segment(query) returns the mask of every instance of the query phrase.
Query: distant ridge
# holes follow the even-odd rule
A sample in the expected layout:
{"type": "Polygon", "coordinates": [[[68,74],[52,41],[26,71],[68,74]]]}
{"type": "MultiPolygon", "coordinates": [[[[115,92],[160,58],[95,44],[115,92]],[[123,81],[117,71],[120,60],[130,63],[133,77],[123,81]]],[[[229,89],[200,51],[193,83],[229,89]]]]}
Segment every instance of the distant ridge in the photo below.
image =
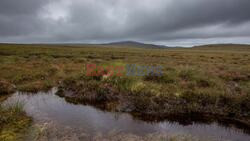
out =
{"type": "Polygon", "coordinates": [[[234,50],[240,50],[245,49],[250,50],[250,45],[244,44],[207,44],[209,45],[205,45],[195,46],[191,48],[194,49],[204,49],[211,50],[209,49],[214,50],[221,50],[225,49],[234,50]]]}
{"type": "Polygon", "coordinates": [[[194,46],[193,47],[171,46],[171,47],[163,45],[149,44],[133,41],[121,41],[121,42],[101,43],[100,44],[96,43],[97,44],[89,43],[0,43],[0,45],[9,45],[7,46],[16,45],[35,46],[49,46],[53,47],[57,46],[70,47],[91,47],[110,48],[108,47],[115,48],[128,48],[155,49],[188,49],[207,50],[245,50],[249,51],[250,49],[250,44],[210,44],[194,46]]]}
{"type": "Polygon", "coordinates": [[[116,47],[134,47],[141,48],[156,49],[160,49],[169,48],[166,46],[162,45],[148,44],[139,42],[131,41],[123,41],[119,42],[113,42],[105,44],[100,44],[102,45],[116,47]]]}

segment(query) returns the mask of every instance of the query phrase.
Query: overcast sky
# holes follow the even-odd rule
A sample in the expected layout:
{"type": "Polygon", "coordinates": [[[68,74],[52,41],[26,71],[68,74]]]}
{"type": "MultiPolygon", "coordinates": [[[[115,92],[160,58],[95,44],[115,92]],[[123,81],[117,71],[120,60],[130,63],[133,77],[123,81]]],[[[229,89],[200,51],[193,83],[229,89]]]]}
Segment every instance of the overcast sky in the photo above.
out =
{"type": "Polygon", "coordinates": [[[199,44],[228,43],[250,43],[250,0],[0,0],[0,42],[35,43],[98,43],[130,40],[169,45],[178,45],[187,46],[199,44]]]}

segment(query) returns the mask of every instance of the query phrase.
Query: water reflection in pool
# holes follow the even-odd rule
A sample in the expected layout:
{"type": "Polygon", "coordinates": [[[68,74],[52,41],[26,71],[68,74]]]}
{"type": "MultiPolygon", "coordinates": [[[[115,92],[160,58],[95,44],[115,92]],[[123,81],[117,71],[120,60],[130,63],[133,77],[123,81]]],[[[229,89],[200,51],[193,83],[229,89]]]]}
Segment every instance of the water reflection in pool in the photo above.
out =
{"type": "Polygon", "coordinates": [[[185,126],[175,122],[169,122],[167,121],[155,123],[150,123],[133,119],[129,114],[123,114],[107,112],[102,111],[90,106],[80,105],[76,105],[68,103],[62,98],[55,95],[56,89],[54,89],[46,93],[42,93],[42,92],[35,94],[18,93],[18,92],[8,99],[7,99],[5,103],[12,103],[18,101],[25,103],[24,108],[28,115],[32,116],[35,121],[44,121],[49,120],[59,124],[63,126],[68,126],[74,128],[79,128],[83,129],[88,133],[93,135],[98,132],[105,133],[112,131],[118,131],[122,133],[129,133],[139,135],[145,135],[151,133],[155,133],[182,134],[187,134],[198,137],[207,138],[213,138],[221,140],[246,141],[250,141],[250,136],[242,132],[241,130],[233,128],[227,128],[220,125],[216,123],[208,124],[192,123],[194,124],[185,126]]]}

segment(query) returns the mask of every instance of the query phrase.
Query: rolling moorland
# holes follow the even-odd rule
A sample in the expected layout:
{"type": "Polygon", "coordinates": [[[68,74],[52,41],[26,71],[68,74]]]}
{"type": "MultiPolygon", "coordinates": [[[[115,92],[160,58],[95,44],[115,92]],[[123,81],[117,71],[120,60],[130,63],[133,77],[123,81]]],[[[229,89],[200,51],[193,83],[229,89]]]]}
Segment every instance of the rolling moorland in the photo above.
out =
{"type": "MultiPolygon", "coordinates": [[[[180,117],[183,115],[189,115],[189,117],[198,117],[202,119],[206,118],[212,120],[228,119],[246,126],[250,127],[250,46],[246,45],[211,45],[188,48],[168,48],[164,49],[158,48],[127,47],[127,45],[119,47],[119,44],[107,45],[37,45],[28,45],[0,44],[0,101],[2,101],[16,91],[35,93],[39,91],[47,91],[54,87],[58,87],[57,95],[63,97],[69,102],[79,104],[88,104],[104,110],[130,113],[136,118],[143,120],[163,120],[167,118],[175,120],[171,117],[180,117]],[[155,66],[159,65],[163,67],[163,76],[141,76],[129,77],[125,75],[120,77],[116,76],[107,77],[101,76],[86,76],[86,64],[95,64],[103,66],[113,65],[114,66],[124,66],[128,64],[155,66]]],[[[17,104],[10,107],[0,107],[0,140],[14,140],[21,137],[32,123],[32,119],[23,113],[21,104],[17,104]]]]}

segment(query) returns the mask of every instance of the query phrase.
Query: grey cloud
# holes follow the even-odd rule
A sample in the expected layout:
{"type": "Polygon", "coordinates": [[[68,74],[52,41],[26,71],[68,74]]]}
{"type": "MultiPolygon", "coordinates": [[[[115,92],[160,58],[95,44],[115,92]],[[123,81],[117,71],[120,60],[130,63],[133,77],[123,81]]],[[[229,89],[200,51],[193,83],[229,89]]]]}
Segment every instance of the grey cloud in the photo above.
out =
{"type": "Polygon", "coordinates": [[[38,9],[42,6],[48,2],[48,0],[1,0],[0,5],[0,11],[1,15],[15,15],[28,14],[26,15],[34,14],[37,10],[38,9]]]}
{"type": "Polygon", "coordinates": [[[135,32],[134,34],[142,32],[142,33],[151,34],[167,33],[171,34],[171,32],[175,32],[178,30],[183,30],[191,28],[198,28],[206,26],[214,25],[222,23],[225,23],[225,26],[229,25],[234,26],[250,20],[250,15],[248,14],[250,11],[250,1],[244,0],[240,1],[234,0],[208,0],[210,1],[204,0],[180,0],[178,1],[174,1],[170,4],[162,7],[161,12],[157,12],[152,14],[143,15],[143,11],[139,14],[132,16],[131,21],[134,19],[140,19],[138,24],[136,21],[135,27],[131,30],[135,32]]]}
{"type": "Polygon", "coordinates": [[[1,0],[0,3],[0,37],[19,36],[25,36],[34,32],[42,30],[43,27],[45,22],[39,17],[38,13],[43,7],[45,5],[48,3],[48,0],[17,0],[19,1],[13,0],[1,0]]]}
{"type": "Polygon", "coordinates": [[[250,0],[170,0],[107,0],[103,1],[97,0],[76,0],[72,1],[68,0],[24,0],[20,1],[8,0],[0,0],[0,41],[5,42],[93,42],[99,42],[125,40],[138,40],[148,42],[162,42],[166,43],[172,40],[201,39],[218,38],[229,38],[250,37],[250,32],[246,29],[250,28],[250,0]]]}

